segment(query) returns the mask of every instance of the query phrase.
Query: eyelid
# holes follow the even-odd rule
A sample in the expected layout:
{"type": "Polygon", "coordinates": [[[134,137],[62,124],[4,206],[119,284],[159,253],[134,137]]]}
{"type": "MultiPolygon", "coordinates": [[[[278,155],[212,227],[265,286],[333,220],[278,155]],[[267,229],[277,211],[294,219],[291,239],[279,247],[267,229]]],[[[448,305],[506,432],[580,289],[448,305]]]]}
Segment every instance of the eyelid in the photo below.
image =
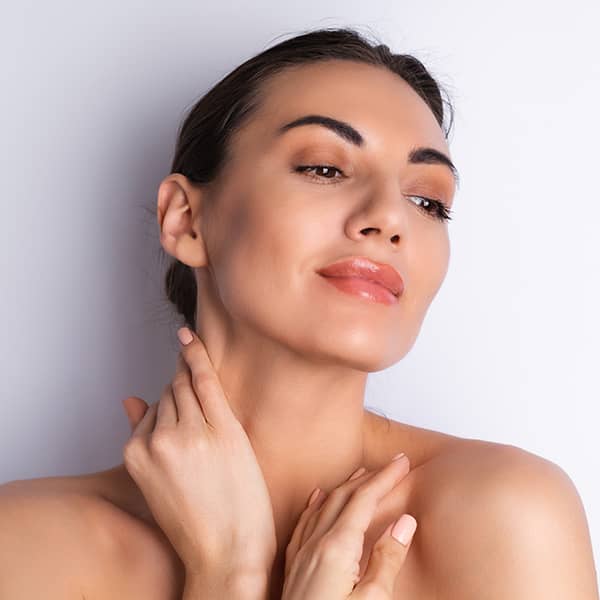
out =
{"type": "MultiPolygon", "coordinates": [[[[319,156],[323,151],[320,147],[313,150],[304,148],[293,160],[294,170],[300,166],[322,167],[325,166],[336,169],[340,172],[340,176],[331,178],[331,180],[341,180],[351,177],[356,173],[350,159],[330,156],[326,157],[319,156]]],[[[452,199],[455,193],[455,187],[453,183],[450,188],[450,192],[446,179],[432,178],[433,172],[426,179],[422,173],[413,174],[414,178],[411,182],[409,174],[408,188],[417,190],[416,194],[409,195],[417,195],[440,202],[450,209],[452,199]]]]}
{"type": "Polygon", "coordinates": [[[345,173],[351,172],[353,168],[350,158],[340,153],[334,152],[328,152],[319,151],[315,152],[302,152],[292,157],[292,163],[299,165],[309,165],[334,166],[345,173]]]}
{"type": "Polygon", "coordinates": [[[415,195],[424,196],[441,202],[448,206],[450,206],[453,195],[449,193],[447,187],[444,183],[440,183],[433,180],[427,181],[422,179],[406,183],[406,188],[410,190],[410,194],[406,195],[415,195]]]}
{"type": "Polygon", "coordinates": [[[433,194],[438,197],[450,199],[455,190],[454,185],[449,185],[446,178],[442,178],[431,173],[429,177],[420,174],[411,179],[409,177],[406,185],[411,189],[415,189],[428,193],[433,194]]]}

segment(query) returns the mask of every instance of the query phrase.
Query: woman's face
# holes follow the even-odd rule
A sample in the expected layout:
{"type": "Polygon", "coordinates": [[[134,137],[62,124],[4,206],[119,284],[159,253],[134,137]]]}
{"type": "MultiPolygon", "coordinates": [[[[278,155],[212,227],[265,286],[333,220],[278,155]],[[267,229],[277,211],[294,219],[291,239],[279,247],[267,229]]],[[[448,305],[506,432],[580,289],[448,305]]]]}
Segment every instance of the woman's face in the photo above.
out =
{"type": "Polygon", "coordinates": [[[276,75],[263,89],[261,108],[230,142],[231,160],[211,196],[202,205],[199,227],[214,272],[198,268],[199,294],[198,321],[203,322],[207,302],[220,303],[209,311],[217,310],[233,329],[237,321],[303,355],[369,372],[381,370],[401,359],[412,347],[427,311],[447,272],[450,251],[447,223],[440,220],[433,204],[428,213],[421,196],[442,200],[450,209],[456,188],[452,171],[443,164],[409,164],[406,159],[413,147],[428,146],[450,156],[443,132],[427,105],[407,83],[389,71],[361,63],[336,60],[296,67],[276,75]],[[393,266],[404,280],[404,291],[397,303],[388,305],[341,292],[315,271],[331,263],[351,256],[364,256],[393,266]],[[278,134],[280,126],[307,115],[321,115],[351,124],[364,139],[358,146],[319,124],[302,125],[278,134]],[[314,169],[303,172],[294,169],[310,165],[332,166],[340,171],[314,169]]]}

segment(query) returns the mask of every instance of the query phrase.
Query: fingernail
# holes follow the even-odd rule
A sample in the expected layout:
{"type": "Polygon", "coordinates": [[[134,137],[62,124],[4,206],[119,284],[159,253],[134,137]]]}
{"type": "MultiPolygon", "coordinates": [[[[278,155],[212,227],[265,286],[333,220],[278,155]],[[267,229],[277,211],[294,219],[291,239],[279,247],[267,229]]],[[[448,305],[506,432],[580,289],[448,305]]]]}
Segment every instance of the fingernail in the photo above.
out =
{"type": "Polygon", "coordinates": [[[358,478],[361,475],[366,471],[365,467],[361,467],[355,471],[349,478],[348,481],[358,478]]]}
{"type": "Polygon", "coordinates": [[[404,514],[396,523],[391,531],[392,536],[403,545],[408,545],[408,544],[412,538],[417,526],[417,523],[415,518],[408,514],[404,514]]]}
{"type": "Polygon", "coordinates": [[[177,332],[178,337],[180,341],[183,345],[186,345],[190,343],[193,339],[193,337],[190,331],[187,327],[181,327],[177,332]]]}
{"type": "Polygon", "coordinates": [[[308,506],[310,506],[317,498],[320,492],[320,488],[317,487],[312,493],[310,497],[308,502],[308,506]]]}
{"type": "Polygon", "coordinates": [[[392,458],[392,461],[397,460],[399,460],[406,456],[404,452],[401,453],[396,455],[392,458]]]}

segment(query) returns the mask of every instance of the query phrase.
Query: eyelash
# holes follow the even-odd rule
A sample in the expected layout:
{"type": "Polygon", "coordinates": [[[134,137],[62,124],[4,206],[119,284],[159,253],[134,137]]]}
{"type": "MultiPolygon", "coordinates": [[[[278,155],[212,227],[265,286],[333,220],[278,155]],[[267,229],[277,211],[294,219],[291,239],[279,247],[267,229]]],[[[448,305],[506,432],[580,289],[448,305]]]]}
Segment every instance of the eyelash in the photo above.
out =
{"type": "MultiPolygon", "coordinates": [[[[427,207],[419,206],[426,213],[443,222],[453,219],[450,215],[452,211],[441,201],[422,196],[412,195],[408,197],[417,197],[429,203],[429,206],[433,207],[433,210],[428,210],[427,207]]],[[[325,169],[336,170],[344,176],[343,172],[338,168],[332,165],[300,165],[294,168],[294,172],[302,173],[314,169],[325,169]]],[[[315,179],[343,179],[341,178],[329,177],[316,175],[309,175],[310,178],[315,179]]],[[[332,183],[335,185],[341,182],[339,181],[332,183]]]]}

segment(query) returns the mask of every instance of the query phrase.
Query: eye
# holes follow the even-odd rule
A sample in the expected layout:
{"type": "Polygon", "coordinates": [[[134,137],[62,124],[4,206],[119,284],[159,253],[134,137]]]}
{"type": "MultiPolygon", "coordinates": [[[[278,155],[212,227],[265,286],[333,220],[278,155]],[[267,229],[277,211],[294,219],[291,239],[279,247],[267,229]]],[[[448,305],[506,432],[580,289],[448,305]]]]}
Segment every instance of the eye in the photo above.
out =
{"type": "Polygon", "coordinates": [[[451,219],[450,213],[452,212],[442,201],[421,196],[413,195],[409,195],[408,198],[416,198],[422,201],[418,206],[426,213],[443,222],[451,219]]]}
{"type": "Polygon", "coordinates": [[[315,179],[319,179],[338,180],[332,183],[339,183],[339,181],[345,177],[344,173],[338,168],[332,165],[301,165],[294,168],[294,171],[299,173],[308,172],[312,170],[320,170],[325,173],[322,175],[314,174],[316,175],[309,175],[310,178],[315,179]],[[341,177],[335,177],[334,174],[336,171],[341,174],[341,177]]]}
{"type": "MultiPolygon", "coordinates": [[[[425,213],[432,216],[438,220],[443,222],[451,220],[451,209],[447,207],[445,203],[439,200],[417,195],[409,195],[408,198],[417,198],[422,202],[417,205],[425,213]]],[[[301,165],[294,167],[294,172],[302,173],[312,171],[322,170],[323,174],[314,174],[309,175],[310,178],[318,180],[326,179],[331,180],[335,184],[340,183],[345,176],[342,170],[333,165],[301,165]],[[335,171],[341,174],[341,177],[335,177],[335,171]]]]}

